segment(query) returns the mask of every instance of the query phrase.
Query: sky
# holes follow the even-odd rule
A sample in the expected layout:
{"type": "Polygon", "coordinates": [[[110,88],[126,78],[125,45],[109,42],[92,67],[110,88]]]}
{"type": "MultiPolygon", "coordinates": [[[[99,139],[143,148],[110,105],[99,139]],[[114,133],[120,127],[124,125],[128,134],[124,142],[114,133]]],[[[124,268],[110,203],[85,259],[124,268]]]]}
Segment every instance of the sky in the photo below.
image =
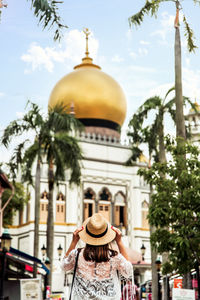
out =
{"type": "MultiPolygon", "coordinates": [[[[42,30],[42,25],[38,25],[38,21],[31,9],[31,1],[24,0],[16,1],[6,0],[7,8],[1,8],[0,33],[1,46],[0,69],[0,135],[4,128],[12,121],[22,116],[25,110],[27,100],[38,103],[43,111],[47,111],[48,101],[51,92],[58,80],[71,71],[75,65],[80,63],[85,51],[85,39],[82,30],[86,27],[90,29],[89,49],[90,55],[95,63],[101,66],[102,70],[112,76],[122,87],[126,96],[128,108],[123,130],[125,131],[131,117],[145,100],[152,96],[158,95],[162,97],[174,84],[174,28],[175,6],[173,2],[166,2],[161,5],[156,19],[145,15],[143,24],[139,28],[129,27],[128,18],[139,11],[146,1],[139,0],[65,0],[59,7],[58,11],[62,18],[62,22],[69,27],[63,31],[63,36],[60,42],[53,42],[54,28],[42,30]]],[[[189,53],[187,49],[183,26],[181,21],[183,94],[200,103],[200,48],[194,53],[189,53]]],[[[200,47],[200,27],[199,23],[200,5],[194,5],[193,0],[183,0],[181,15],[184,13],[196,36],[195,44],[200,47]]],[[[1,146],[0,151],[1,162],[7,160],[9,155],[1,146]]],[[[167,122],[168,130],[173,131],[173,125],[167,122]]]]}

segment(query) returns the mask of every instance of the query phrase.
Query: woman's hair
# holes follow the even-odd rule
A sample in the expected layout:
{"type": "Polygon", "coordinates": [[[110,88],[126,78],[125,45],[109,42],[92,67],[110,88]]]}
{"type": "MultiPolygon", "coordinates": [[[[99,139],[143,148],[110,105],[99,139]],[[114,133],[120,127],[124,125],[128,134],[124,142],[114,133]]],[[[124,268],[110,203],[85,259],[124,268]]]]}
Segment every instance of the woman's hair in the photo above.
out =
{"type": "Polygon", "coordinates": [[[85,248],[84,249],[83,255],[85,260],[88,261],[94,261],[99,263],[102,262],[106,262],[110,260],[110,257],[116,256],[118,253],[118,252],[114,250],[109,248],[109,244],[97,246],[93,246],[93,245],[86,244],[85,248]]]}

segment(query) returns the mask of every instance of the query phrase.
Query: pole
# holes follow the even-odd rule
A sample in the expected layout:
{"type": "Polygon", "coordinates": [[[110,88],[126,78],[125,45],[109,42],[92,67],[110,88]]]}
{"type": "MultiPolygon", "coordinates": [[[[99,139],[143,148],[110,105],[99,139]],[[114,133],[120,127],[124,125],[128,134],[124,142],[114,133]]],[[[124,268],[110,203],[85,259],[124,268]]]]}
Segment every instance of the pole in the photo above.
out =
{"type": "Polygon", "coordinates": [[[0,300],[4,300],[4,280],[5,276],[6,262],[6,250],[4,249],[2,249],[3,256],[2,259],[2,277],[0,283],[0,300]]]}
{"type": "Polygon", "coordinates": [[[200,300],[200,278],[199,274],[200,276],[199,271],[199,265],[197,261],[195,267],[196,271],[196,275],[198,286],[198,298],[196,299],[200,300]]]}
{"type": "Polygon", "coordinates": [[[160,271],[158,271],[157,275],[158,273],[158,300],[161,300],[161,291],[160,278],[160,271]]]}

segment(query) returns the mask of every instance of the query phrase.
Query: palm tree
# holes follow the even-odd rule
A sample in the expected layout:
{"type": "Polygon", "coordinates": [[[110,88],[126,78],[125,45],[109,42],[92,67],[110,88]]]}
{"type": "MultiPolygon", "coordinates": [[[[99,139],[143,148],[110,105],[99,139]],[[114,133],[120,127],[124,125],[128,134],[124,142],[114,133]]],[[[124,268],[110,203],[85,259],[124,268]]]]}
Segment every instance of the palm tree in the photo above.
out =
{"type": "MultiPolygon", "coordinates": [[[[65,170],[67,169],[71,171],[70,178],[70,184],[79,184],[81,175],[81,167],[80,163],[82,159],[82,153],[77,140],[73,135],[72,132],[82,129],[82,124],[71,115],[66,113],[66,109],[64,112],[59,106],[49,110],[48,115],[43,132],[44,134],[42,142],[45,157],[48,164],[48,180],[49,192],[48,207],[47,230],[47,255],[53,263],[54,222],[53,203],[53,197],[54,185],[60,181],[65,179],[65,170]]],[[[51,277],[48,278],[49,284],[51,284],[51,277]]]]}
{"type": "MultiPolygon", "coordinates": [[[[21,166],[22,174],[22,180],[31,184],[33,184],[32,178],[32,168],[35,161],[36,161],[35,181],[35,213],[34,248],[34,256],[38,258],[39,242],[39,229],[40,211],[39,207],[40,201],[40,190],[41,168],[41,164],[44,160],[47,153],[47,161],[50,162],[49,158],[51,150],[57,154],[55,159],[56,167],[55,179],[53,182],[64,179],[64,171],[66,167],[72,170],[70,179],[70,183],[74,182],[78,183],[80,179],[80,163],[77,159],[82,158],[80,149],[76,139],[70,136],[70,131],[82,129],[82,125],[69,113],[69,109],[62,105],[62,104],[49,111],[47,118],[44,118],[40,112],[39,108],[36,104],[28,102],[31,107],[27,114],[21,119],[11,122],[4,131],[1,141],[4,146],[8,147],[13,137],[20,136],[25,132],[34,131],[35,135],[34,141],[32,143],[27,149],[26,144],[30,142],[27,138],[14,149],[11,159],[13,168],[12,167],[12,172],[16,172],[19,166],[21,166]],[[55,148],[59,146],[65,154],[60,155],[60,150],[55,148]],[[54,137],[56,141],[56,147],[54,147],[54,137]],[[75,151],[72,153],[68,153],[68,151],[75,151]]],[[[49,222],[47,228],[47,232],[50,238],[47,238],[47,249],[51,248],[48,257],[52,259],[53,254],[50,240],[52,239],[53,233],[52,225],[49,224],[53,222],[53,204],[50,198],[49,214],[49,222]]],[[[35,265],[34,273],[35,277],[37,273],[37,269],[35,265]]],[[[54,156],[50,161],[54,163],[54,156]]],[[[49,187],[51,181],[49,175],[49,187]]]]}
{"type": "MultiPolygon", "coordinates": [[[[137,111],[133,116],[129,123],[129,130],[128,134],[131,138],[131,142],[136,144],[137,146],[132,145],[132,154],[126,164],[130,165],[134,162],[137,157],[139,157],[142,151],[139,149],[140,144],[144,143],[148,145],[149,155],[149,161],[154,153],[154,160],[161,163],[166,163],[166,157],[164,141],[164,116],[168,112],[175,124],[175,97],[166,102],[168,95],[174,90],[174,86],[173,88],[169,89],[163,99],[158,96],[155,96],[148,99],[139,107],[137,111]],[[150,112],[154,111],[154,115],[155,117],[151,124],[144,127],[143,126],[145,119],[148,118],[150,112]]],[[[157,295],[157,273],[155,265],[155,262],[157,255],[153,249],[151,249],[152,271],[152,284],[153,296],[157,295]]],[[[193,107],[195,106],[188,97],[183,97],[184,106],[187,102],[193,107]]],[[[150,236],[156,229],[150,225],[150,236]]],[[[152,187],[150,187],[150,207],[151,205],[151,199],[152,187]]],[[[162,259],[166,260],[168,256],[164,254],[162,259]]],[[[164,284],[168,284],[165,281],[164,284]]],[[[166,288],[163,290],[166,291],[166,288]]]]}
{"type": "MultiPolygon", "coordinates": [[[[181,44],[179,24],[179,12],[181,8],[180,0],[146,0],[145,4],[140,11],[129,18],[129,24],[137,26],[137,25],[141,25],[145,14],[149,14],[156,17],[159,7],[162,2],[174,2],[176,10],[175,27],[175,43],[174,47],[175,55],[175,83],[176,119],[176,136],[184,139],[185,141],[186,137],[184,120],[183,107],[182,84],[182,79],[181,48],[181,44]]],[[[185,27],[185,34],[187,38],[187,43],[189,52],[194,51],[196,47],[194,41],[193,32],[188,23],[186,19],[185,15],[183,15],[183,20],[185,27]]],[[[193,0],[194,4],[200,4],[198,0],[193,0]]]]}
{"type": "MultiPolygon", "coordinates": [[[[35,184],[35,211],[34,234],[34,256],[38,258],[39,242],[39,228],[40,212],[39,208],[40,198],[40,186],[42,154],[42,136],[44,124],[44,119],[40,111],[39,106],[29,101],[28,100],[27,107],[31,106],[30,107],[29,111],[20,119],[14,121],[9,124],[4,131],[1,141],[4,146],[8,147],[12,139],[17,136],[21,136],[26,133],[30,132],[34,132],[35,137],[33,142],[31,146],[27,149],[24,156],[24,153],[27,143],[32,141],[25,138],[23,142],[17,145],[10,160],[11,171],[14,177],[16,177],[16,173],[20,166],[22,169],[22,181],[30,183],[28,184],[33,184],[32,175],[31,173],[33,165],[36,159],[35,184]]],[[[34,277],[36,277],[37,271],[36,265],[34,265],[34,277]]]]}

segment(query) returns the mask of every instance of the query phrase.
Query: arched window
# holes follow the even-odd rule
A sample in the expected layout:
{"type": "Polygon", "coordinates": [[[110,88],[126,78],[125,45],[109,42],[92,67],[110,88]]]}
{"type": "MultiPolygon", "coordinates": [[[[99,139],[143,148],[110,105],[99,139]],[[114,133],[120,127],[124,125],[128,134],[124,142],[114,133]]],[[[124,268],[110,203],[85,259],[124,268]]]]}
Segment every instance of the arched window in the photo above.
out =
{"type": "Polygon", "coordinates": [[[122,194],[124,193],[120,191],[115,195],[114,208],[114,223],[116,227],[126,227],[127,225],[127,216],[126,203],[126,199],[124,194],[122,194]]]}
{"type": "Polygon", "coordinates": [[[66,203],[64,194],[61,192],[59,192],[56,199],[56,222],[65,222],[65,217],[66,213],[65,215],[66,209],[66,203]]]}
{"type": "Polygon", "coordinates": [[[110,192],[107,188],[103,188],[99,194],[98,210],[99,214],[100,212],[109,222],[111,218],[111,202],[112,196],[110,192]]]}
{"type": "Polygon", "coordinates": [[[87,188],[84,192],[84,199],[83,203],[84,207],[83,212],[83,216],[84,220],[91,216],[92,216],[92,215],[95,211],[95,193],[91,188],[87,188]]]}
{"type": "Polygon", "coordinates": [[[149,229],[149,225],[147,217],[149,208],[149,205],[147,201],[145,199],[142,203],[142,228],[149,229]]]}
{"type": "Polygon", "coordinates": [[[46,189],[41,195],[40,204],[40,220],[41,222],[45,222],[45,223],[47,222],[48,208],[48,199],[49,197],[47,191],[46,193],[46,189]]]}

